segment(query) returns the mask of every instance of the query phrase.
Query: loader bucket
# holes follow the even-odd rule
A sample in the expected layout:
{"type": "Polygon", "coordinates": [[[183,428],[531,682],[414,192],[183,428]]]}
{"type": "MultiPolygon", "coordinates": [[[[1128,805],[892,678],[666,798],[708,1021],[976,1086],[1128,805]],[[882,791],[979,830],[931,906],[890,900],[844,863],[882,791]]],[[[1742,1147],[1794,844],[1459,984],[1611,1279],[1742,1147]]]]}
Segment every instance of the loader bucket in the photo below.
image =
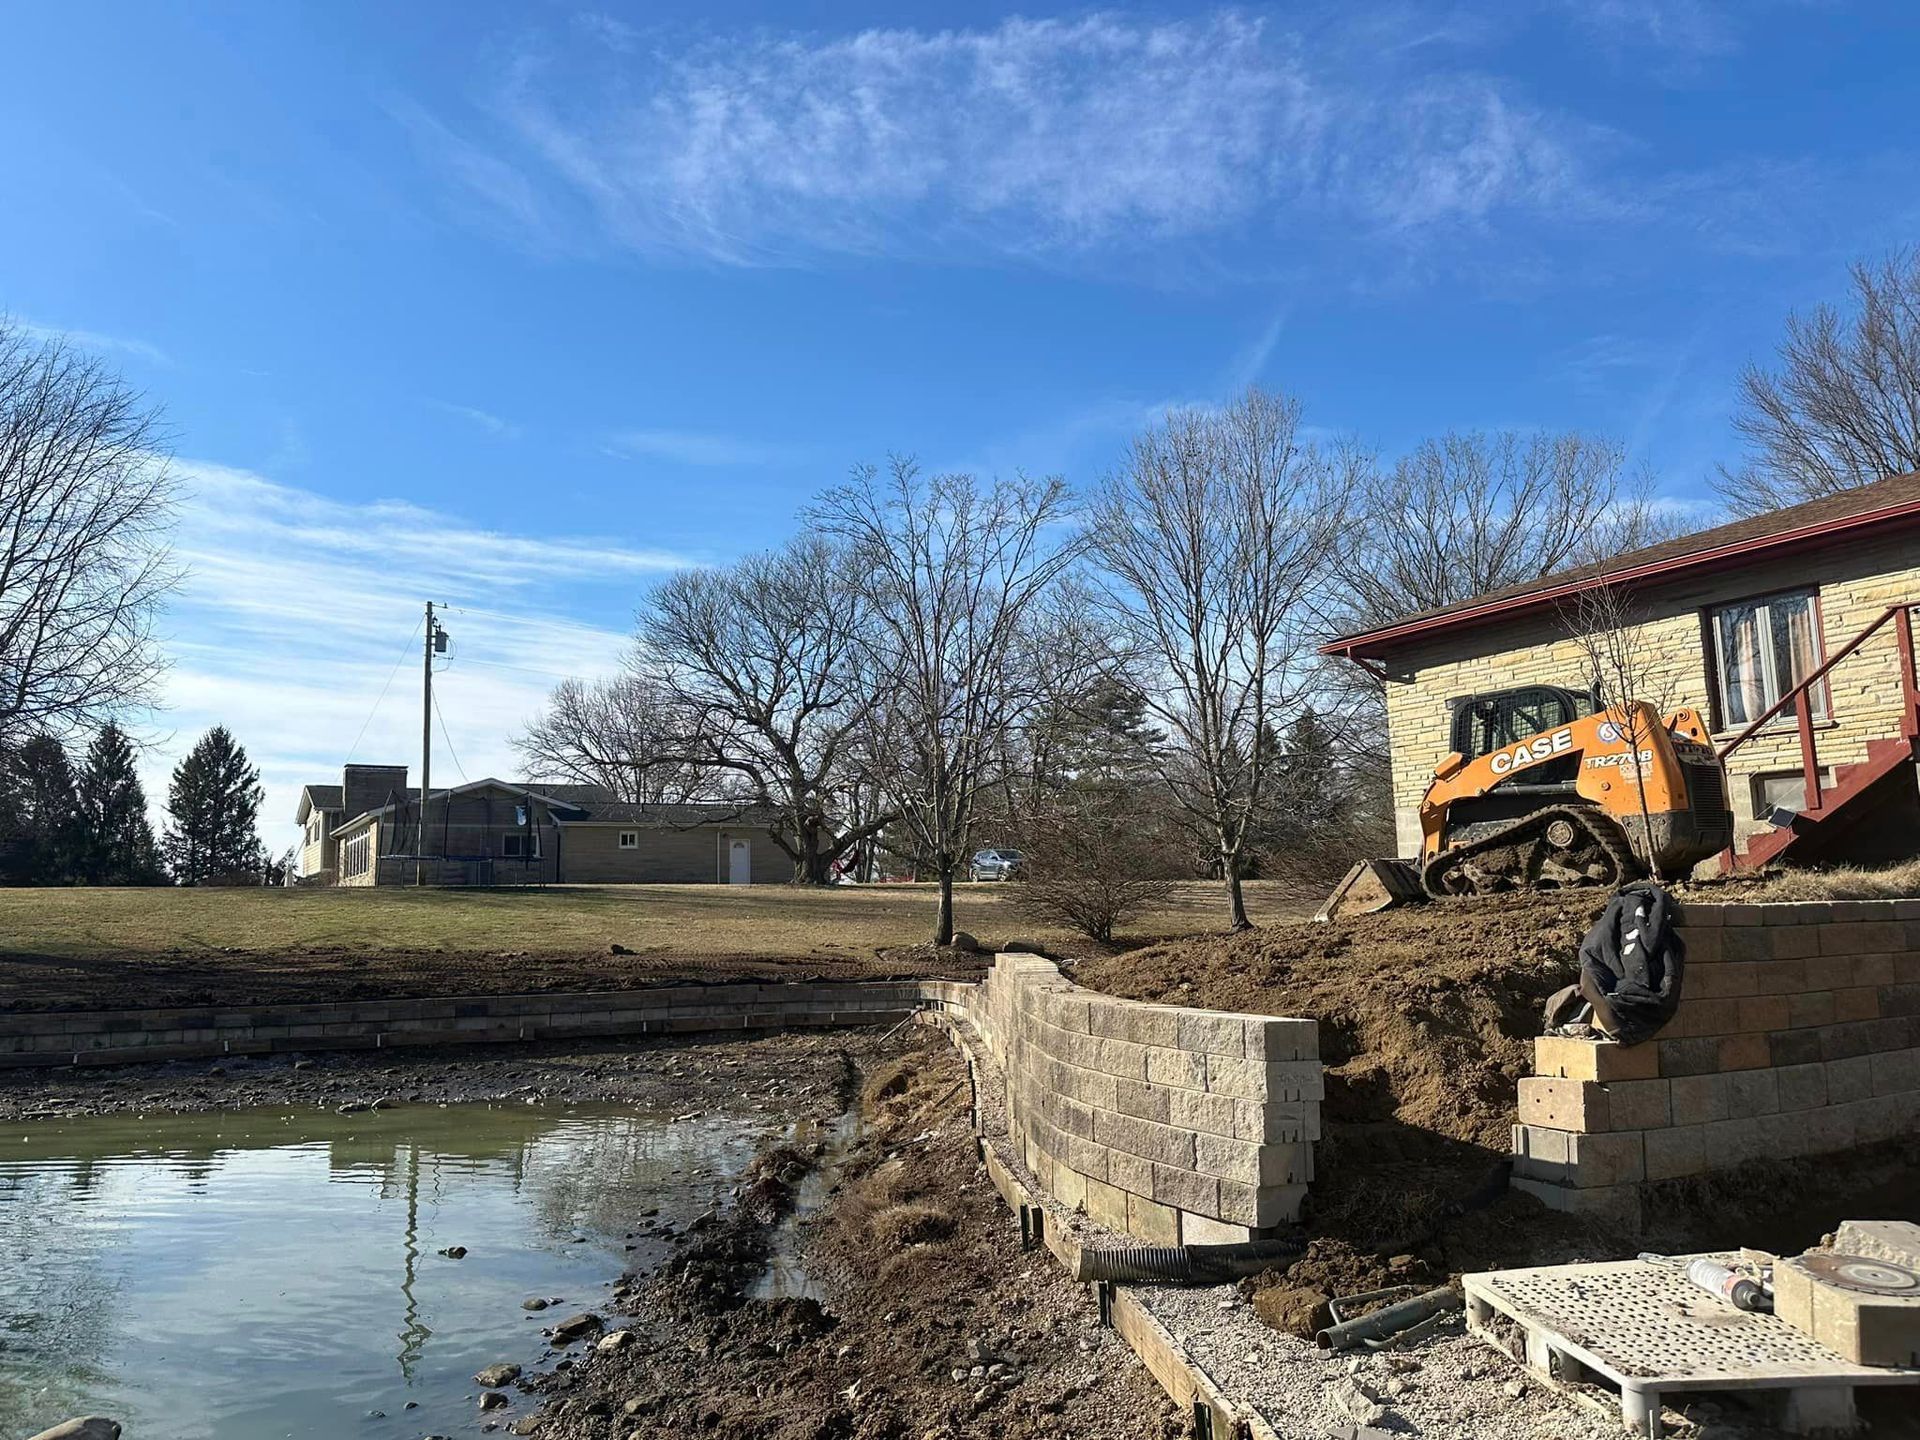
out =
{"type": "Polygon", "coordinates": [[[1319,923],[1425,901],[1416,863],[1404,860],[1388,858],[1363,860],[1349,870],[1314,917],[1319,923]]]}

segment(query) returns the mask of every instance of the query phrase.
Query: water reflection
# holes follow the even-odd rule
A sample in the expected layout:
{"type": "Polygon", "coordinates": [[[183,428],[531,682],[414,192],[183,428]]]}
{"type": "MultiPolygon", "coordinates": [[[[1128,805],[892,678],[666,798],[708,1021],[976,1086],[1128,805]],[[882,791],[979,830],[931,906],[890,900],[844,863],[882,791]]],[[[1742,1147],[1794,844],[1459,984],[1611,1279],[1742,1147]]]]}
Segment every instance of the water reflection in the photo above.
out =
{"type": "Polygon", "coordinates": [[[765,1121],[712,1115],[681,1122],[620,1109],[522,1106],[400,1107],[340,1117],[326,1112],[244,1111],[209,1116],[105,1117],[0,1129],[0,1435],[26,1434],[73,1413],[115,1414],[137,1440],[226,1440],[337,1435],[345,1423],[405,1437],[472,1424],[473,1371],[502,1358],[528,1362],[539,1354],[538,1324],[519,1303],[534,1294],[594,1305],[624,1264],[651,1259],[665,1247],[624,1238],[633,1216],[653,1207],[680,1224],[718,1202],[753,1152],[765,1121]],[[469,1253],[456,1261],[438,1253],[457,1244],[469,1253]]]}

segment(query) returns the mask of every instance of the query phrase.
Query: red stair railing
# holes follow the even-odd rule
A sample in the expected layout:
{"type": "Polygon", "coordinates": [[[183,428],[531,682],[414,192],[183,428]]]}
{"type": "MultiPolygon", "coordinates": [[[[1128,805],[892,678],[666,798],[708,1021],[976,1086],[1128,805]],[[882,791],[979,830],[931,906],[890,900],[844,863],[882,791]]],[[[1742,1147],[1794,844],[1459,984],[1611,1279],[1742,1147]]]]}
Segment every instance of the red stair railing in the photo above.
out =
{"type": "Polygon", "coordinates": [[[1804,802],[1800,813],[1818,816],[1824,806],[1810,699],[1811,687],[1823,682],[1830,671],[1882,628],[1899,616],[1896,639],[1900,662],[1902,691],[1901,734],[1910,743],[1920,739],[1920,682],[1916,679],[1915,646],[1910,614],[1918,602],[1903,602],[1891,606],[1814,671],[1793,687],[1716,753],[1722,763],[1792,703],[1796,713],[1804,780],[1804,802]]]}

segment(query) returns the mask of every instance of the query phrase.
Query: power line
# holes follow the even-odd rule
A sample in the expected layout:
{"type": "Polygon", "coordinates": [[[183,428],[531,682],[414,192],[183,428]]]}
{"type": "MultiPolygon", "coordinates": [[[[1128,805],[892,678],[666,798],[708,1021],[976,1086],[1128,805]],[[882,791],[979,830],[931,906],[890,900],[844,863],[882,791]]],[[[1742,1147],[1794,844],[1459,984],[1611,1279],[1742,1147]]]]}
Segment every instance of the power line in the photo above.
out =
{"type": "Polygon", "coordinates": [[[413,628],[383,686],[347,755],[346,763],[351,763],[357,754],[358,748],[400,668],[412,651],[413,640],[420,632],[424,619],[413,628]]]}
{"type": "Polygon", "coordinates": [[[468,778],[454,748],[444,719],[444,715],[439,706],[437,695],[432,702],[435,717],[439,724],[441,733],[449,754],[464,783],[468,782],[468,778]]]}

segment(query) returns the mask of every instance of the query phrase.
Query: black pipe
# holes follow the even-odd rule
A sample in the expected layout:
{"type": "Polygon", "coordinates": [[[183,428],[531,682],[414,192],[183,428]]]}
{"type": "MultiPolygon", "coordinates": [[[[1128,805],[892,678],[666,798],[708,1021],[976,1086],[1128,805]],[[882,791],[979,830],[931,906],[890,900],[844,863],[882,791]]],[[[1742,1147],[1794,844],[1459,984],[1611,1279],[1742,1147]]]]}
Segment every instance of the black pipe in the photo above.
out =
{"type": "Polygon", "coordinates": [[[1305,1251],[1303,1242],[1290,1239],[1267,1239],[1246,1242],[1175,1247],[1142,1246],[1111,1249],[1086,1249],[1081,1252],[1078,1279],[1083,1281],[1148,1283],[1157,1282],[1208,1284],[1219,1283],[1264,1271],[1277,1261],[1296,1259],[1305,1251]]]}

